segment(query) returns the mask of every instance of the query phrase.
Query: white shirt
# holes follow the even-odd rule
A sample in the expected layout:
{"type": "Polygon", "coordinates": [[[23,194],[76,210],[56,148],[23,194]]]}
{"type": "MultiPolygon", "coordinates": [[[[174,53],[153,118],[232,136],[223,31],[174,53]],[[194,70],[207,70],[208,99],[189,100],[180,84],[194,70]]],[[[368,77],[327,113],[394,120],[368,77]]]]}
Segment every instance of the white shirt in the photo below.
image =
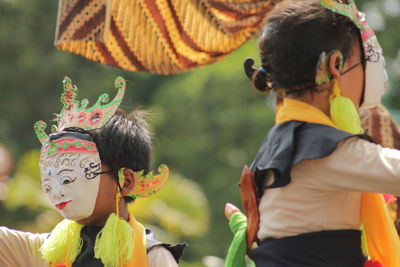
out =
{"type": "MultiPolygon", "coordinates": [[[[400,150],[385,148],[355,137],[339,143],[338,147],[327,157],[311,160],[305,160],[294,166],[291,171],[291,181],[287,186],[265,190],[259,205],[260,217],[260,228],[258,234],[260,240],[270,237],[279,238],[297,235],[316,231],[346,229],[358,229],[360,225],[360,214],[361,192],[389,193],[400,196],[400,150]]],[[[265,184],[271,183],[274,174],[270,172],[267,176],[265,184]]]]}

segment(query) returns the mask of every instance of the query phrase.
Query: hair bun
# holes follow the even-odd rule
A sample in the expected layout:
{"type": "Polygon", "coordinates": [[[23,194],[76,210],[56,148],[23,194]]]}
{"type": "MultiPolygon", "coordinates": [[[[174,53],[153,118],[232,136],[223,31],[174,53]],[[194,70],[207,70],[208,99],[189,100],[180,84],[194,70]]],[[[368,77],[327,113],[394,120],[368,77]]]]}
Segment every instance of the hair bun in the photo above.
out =
{"type": "Polygon", "coordinates": [[[268,92],[272,90],[272,83],[270,80],[271,77],[270,72],[270,68],[266,68],[262,67],[258,69],[253,68],[254,62],[255,61],[251,58],[247,58],[243,63],[245,72],[248,78],[252,81],[253,85],[258,91],[263,92],[268,92]]]}
{"type": "Polygon", "coordinates": [[[246,73],[247,77],[251,80],[253,80],[253,76],[257,69],[253,68],[254,63],[254,59],[252,58],[246,58],[243,64],[245,73],[246,73]]]}

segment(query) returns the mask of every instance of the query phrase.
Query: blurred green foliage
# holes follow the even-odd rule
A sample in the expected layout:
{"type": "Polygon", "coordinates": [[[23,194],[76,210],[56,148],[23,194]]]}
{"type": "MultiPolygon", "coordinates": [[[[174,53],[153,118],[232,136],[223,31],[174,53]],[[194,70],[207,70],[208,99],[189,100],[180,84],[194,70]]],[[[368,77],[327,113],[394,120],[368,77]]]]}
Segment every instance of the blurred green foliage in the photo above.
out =
{"type": "Polygon", "coordinates": [[[175,173],[171,173],[167,184],[161,191],[154,195],[147,198],[137,199],[132,205],[133,214],[139,218],[141,222],[147,225],[157,225],[167,232],[175,235],[175,241],[179,243],[178,237],[196,237],[201,236],[208,230],[209,224],[209,211],[208,202],[202,190],[198,184],[175,173]]]}
{"type": "MultiPolygon", "coordinates": [[[[53,48],[57,1],[0,0],[0,143],[5,143],[19,160],[10,185],[9,197],[5,203],[0,204],[0,224],[29,231],[45,231],[61,218],[49,209],[41,192],[37,164],[38,151],[28,152],[41,146],[33,133],[33,123],[38,120],[50,121],[61,108],[59,98],[62,91],[62,80],[64,75],[69,76],[79,88],[80,99],[86,97],[93,103],[100,93],[105,92],[114,95],[113,81],[118,74],[128,79],[127,94],[123,103],[126,110],[139,108],[150,109],[153,113],[151,122],[155,133],[153,167],[166,162],[173,172],[169,186],[149,200],[141,200],[134,204],[139,218],[148,224],[160,229],[159,233],[169,240],[187,240],[190,245],[184,256],[185,266],[198,267],[205,265],[200,261],[206,254],[223,258],[231,241],[231,234],[223,212],[224,204],[229,201],[240,206],[238,183],[242,166],[251,162],[263,138],[273,123],[273,114],[269,99],[253,91],[242,70],[242,61],[249,56],[257,58],[256,42],[252,41],[222,61],[187,73],[171,76],[163,76],[146,73],[133,73],[98,64],[53,48]],[[167,236],[162,228],[174,234],[167,236]]],[[[362,1],[362,3],[372,20],[386,55],[391,88],[387,102],[390,107],[398,109],[400,76],[399,29],[400,0],[362,1]]]]}

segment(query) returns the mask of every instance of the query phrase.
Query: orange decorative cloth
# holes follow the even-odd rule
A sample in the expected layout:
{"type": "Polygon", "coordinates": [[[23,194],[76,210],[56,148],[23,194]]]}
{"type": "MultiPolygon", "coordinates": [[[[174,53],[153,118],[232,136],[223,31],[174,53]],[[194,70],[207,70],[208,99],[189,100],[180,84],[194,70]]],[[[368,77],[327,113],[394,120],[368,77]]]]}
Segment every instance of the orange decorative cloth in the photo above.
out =
{"type": "Polygon", "coordinates": [[[148,265],[147,259],[146,240],[146,235],[144,226],[136,220],[134,216],[130,213],[129,216],[129,223],[133,229],[134,237],[134,249],[133,254],[129,263],[123,266],[126,267],[147,267],[148,265]]]}

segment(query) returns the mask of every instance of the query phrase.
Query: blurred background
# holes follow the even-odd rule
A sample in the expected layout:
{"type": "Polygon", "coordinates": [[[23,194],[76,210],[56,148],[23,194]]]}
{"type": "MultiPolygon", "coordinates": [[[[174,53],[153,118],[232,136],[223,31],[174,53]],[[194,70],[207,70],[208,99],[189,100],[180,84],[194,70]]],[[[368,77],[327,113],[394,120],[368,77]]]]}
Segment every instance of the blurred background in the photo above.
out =
{"type": "MultiPolygon", "coordinates": [[[[256,41],[251,41],[220,62],[183,74],[171,76],[163,76],[146,73],[134,73],[99,64],[53,48],[57,9],[57,1],[51,0],[32,1],[22,0],[0,0],[0,225],[31,232],[48,232],[62,219],[49,205],[41,190],[38,163],[40,145],[33,131],[33,125],[38,119],[50,122],[61,109],[62,77],[69,76],[80,90],[80,98],[88,98],[93,105],[100,93],[106,92],[115,96],[114,79],[118,74],[127,79],[127,92],[122,106],[127,111],[134,109],[148,109],[152,111],[151,123],[155,134],[153,168],[165,162],[173,172],[167,187],[153,197],[135,202],[134,207],[136,215],[145,225],[153,229],[161,241],[172,242],[187,241],[190,246],[184,254],[182,266],[191,267],[214,267],[223,266],[223,260],[231,240],[231,234],[223,212],[224,204],[228,201],[240,206],[238,182],[243,165],[250,164],[262,140],[273,123],[273,102],[266,96],[255,93],[242,70],[242,63],[247,56],[257,58],[256,41]]],[[[357,3],[367,14],[384,50],[390,82],[390,87],[384,102],[396,117],[400,119],[400,0],[364,1],[357,3]]]]}

